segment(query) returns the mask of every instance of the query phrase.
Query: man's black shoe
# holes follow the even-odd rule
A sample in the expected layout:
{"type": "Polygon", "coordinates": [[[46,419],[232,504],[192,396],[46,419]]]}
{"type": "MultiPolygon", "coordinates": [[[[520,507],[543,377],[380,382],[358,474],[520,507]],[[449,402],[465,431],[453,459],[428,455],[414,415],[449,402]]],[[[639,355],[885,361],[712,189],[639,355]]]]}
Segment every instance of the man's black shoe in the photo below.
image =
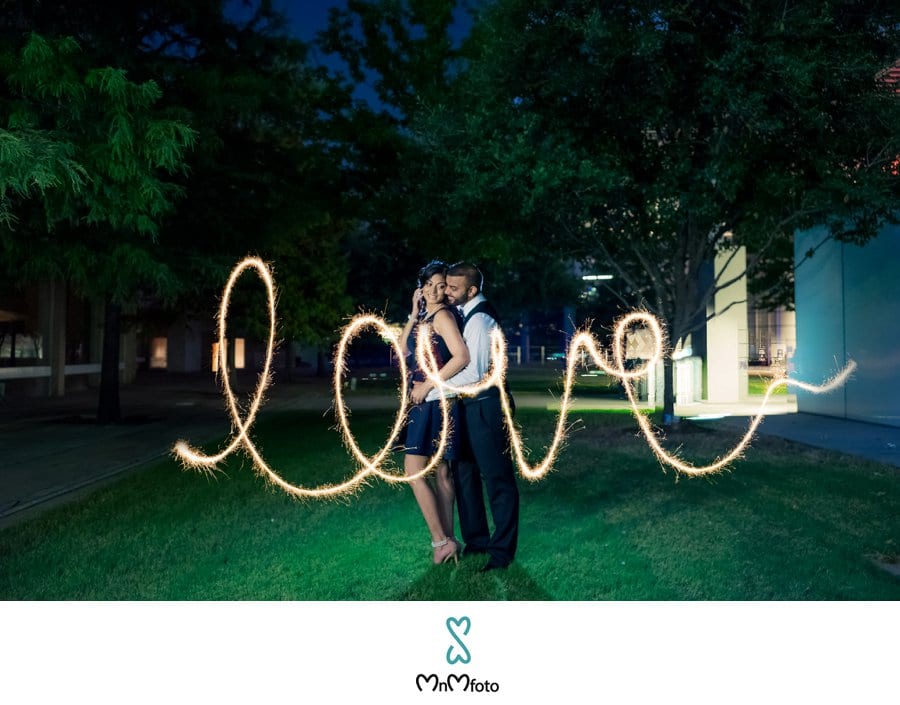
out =
{"type": "Polygon", "coordinates": [[[493,570],[500,569],[506,569],[508,566],[508,564],[498,562],[493,559],[489,559],[487,563],[481,568],[479,572],[485,573],[493,570]]]}

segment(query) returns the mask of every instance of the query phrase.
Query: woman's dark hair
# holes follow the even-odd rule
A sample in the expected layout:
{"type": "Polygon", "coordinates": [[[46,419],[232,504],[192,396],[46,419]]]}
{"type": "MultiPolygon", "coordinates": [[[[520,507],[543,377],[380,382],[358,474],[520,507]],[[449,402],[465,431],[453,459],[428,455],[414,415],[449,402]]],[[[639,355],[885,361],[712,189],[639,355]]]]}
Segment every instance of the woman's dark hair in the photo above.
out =
{"type": "Polygon", "coordinates": [[[446,275],[448,267],[447,264],[439,260],[433,260],[425,265],[418,273],[418,281],[419,287],[423,287],[434,274],[441,274],[446,275]]]}

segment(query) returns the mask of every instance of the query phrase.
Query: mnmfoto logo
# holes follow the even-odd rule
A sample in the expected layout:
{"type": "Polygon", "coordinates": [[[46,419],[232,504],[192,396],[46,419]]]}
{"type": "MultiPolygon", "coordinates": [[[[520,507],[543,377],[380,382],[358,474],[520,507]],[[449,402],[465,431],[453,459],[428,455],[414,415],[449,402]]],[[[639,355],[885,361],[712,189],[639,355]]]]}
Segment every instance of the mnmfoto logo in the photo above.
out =
{"type": "Polygon", "coordinates": [[[419,674],[416,679],[416,686],[420,692],[428,691],[435,692],[476,692],[480,693],[491,692],[498,692],[500,688],[498,683],[486,680],[477,680],[466,674],[450,674],[443,680],[436,674],[419,674]]]}
{"type": "Polygon", "coordinates": [[[446,653],[446,661],[451,665],[458,663],[468,664],[471,660],[470,652],[455,629],[462,629],[463,636],[468,635],[471,625],[471,620],[466,615],[460,618],[449,617],[446,621],[446,625],[449,632],[457,644],[451,644],[446,653]],[[457,653],[456,645],[462,650],[457,653]]]}
{"type": "MultiPolygon", "coordinates": [[[[489,693],[498,692],[500,688],[499,684],[485,679],[481,680],[474,678],[467,674],[450,674],[443,679],[437,674],[419,674],[416,678],[416,686],[419,692],[450,692],[489,693]]],[[[459,663],[468,664],[471,660],[471,653],[461,637],[468,636],[471,626],[471,621],[467,615],[459,618],[452,617],[446,618],[446,627],[454,642],[448,648],[446,654],[447,663],[451,665],[459,663]]]]}

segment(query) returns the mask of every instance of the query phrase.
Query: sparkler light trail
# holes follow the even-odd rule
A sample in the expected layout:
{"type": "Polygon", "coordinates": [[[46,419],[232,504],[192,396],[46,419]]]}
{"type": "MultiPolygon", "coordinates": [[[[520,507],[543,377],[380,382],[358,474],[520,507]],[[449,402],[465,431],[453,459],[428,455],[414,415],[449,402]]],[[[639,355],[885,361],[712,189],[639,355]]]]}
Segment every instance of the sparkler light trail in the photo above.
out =
{"type": "Polygon", "coordinates": [[[510,401],[503,382],[507,365],[506,342],[498,328],[491,334],[491,369],[479,383],[459,387],[440,379],[430,340],[431,326],[420,325],[416,345],[418,365],[438,389],[442,414],[442,430],[437,450],[425,468],[412,476],[384,470],[405,421],[409,403],[406,359],[397,337],[382,318],[371,314],[359,314],[345,327],[336,352],[333,386],[336,412],[343,440],[359,466],[357,473],[342,483],[309,488],[289,483],[267,464],[248,435],[271,380],[271,366],[275,342],[275,287],[270,268],[259,258],[247,257],[234,268],[225,287],[218,315],[219,362],[227,404],[234,426],[234,437],[218,454],[206,455],[181,440],[174,447],[173,452],[185,466],[208,472],[243,445],[259,475],[295,497],[327,497],[345,493],[357,487],[369,476],[376,476],[388,482],[407,482],[424,477],[440,463],[451,432],[447,393],[472,397],[491,387],[498,387],[512,450],[521,474],[529,480],[540,480],[554,465],[566,435],[566,418],[570,410],[577,361],[582,350],[606,373],[622,381],[635,419],[650,448],[661,463],[689,476],[700,476],[718,472],[743,455],[764,416],[765,408],[773,392],[781,386],[792,385],[817,394],[833,391],[844,384],[857,367],[852,360],[834,377],[822,385],[813,385],[781,376],[769,383],[763,399],[745,434],[736,446],[710,464],[697,466],[664,449],[647,416],[639,409],[632,381],[645,375],[662,360],[665,350],[665,333],[659,321],[648,312],[636,311],[625,316],[615,325],[611,361],[588,330],[581,330],[570,343],[558,418],[553,438],[541,463],[529,464],[520,433],[514,422],[510,401]],[[401,379],[400,405],[387,440],[377,453],[368,457],[360,449],[350,428],[349,413],[342,393],[347,351],[354,339],[366,328],[376,328],[393,348],[399,362],[401,379]],[[269,331],[264,367],[246,417],[242,420],[226,369],[227,316],[233,285],[244,271],[253,268],[265,284],[268,299],[269,331]],[[643,366],[629,371],[625,367],[626,334],[635,326],[645,327],[652,335],[652,353],[643,366]]]}
{"type": "Polygon", "coordinates": [[[407,371],[405,357],[396,336],[383,319],[372,315],[357,315],[344,330],[336,356],[334,384],[336,410],[344,442],[362,468],[352,477],[343,483],[307,488],[287,482],[266,462],[250,438],[249,431],[255,420],[265,392],[271,382],[271,367],[276,337],[275,286],[270,268],[260,258],[248,257],[235,266],[225,286],[217,318],[219,363],[227,405],[235,430],[231,442],[217,454],[207,455],[183,441],[178,441],[173,448],[174,454],[185,466],[212,473],[218,465],[242,445],[252,460],[254,469],[265,479],[295,497],[324,497],[345,493],[355,488],[370,475],[376,475],[389,482],[407,482],[423,477],[439,464],[449,437],[449,402],[441,394],[442,430],[439,446],[431,462],[415,475],[399,475],[383,471],[382,466],[395,443],[405,420],[408,404],[407,371]],[[344,402],[342,391],[346,352],[353,339],[366,327],[377,328],[393,347],[399,360],[402,383],[399,409],[387,441],[375,456],[367,457],[358,446],[350,428],[348,411],[344,402]],[[241,419],[239,407],[227,373],[227,319],[233,287],[246,269],[255,269],[266,288],[269,319],[269,329],[264,366],[259,378],[246,419],[241,419]]]}
{"type": "Polygon", "coordinates": [[[363,469],[350,482],[354,485],[359,483],[368,475],[376,475],[389,482],[408,482],[425,476],[441,462],[450,433],[449,404],[446,397],[441,393],[442,429],[438,447],[430,462],[419,472],[413,475],[399,475],[383,471],[380,467],[394,446],[405,421],[409,402],[407,370],[405,355],[395,334],[380,317],[364,313],[353,318],[343,332],[335,357],[335,373],[333,385],[336,411],[344,442],[363,469]],[[350,429],[348,410],[343,398],[343,376],[346,370],[345,360],[348,347],[361,330],[367,327],[375,327],[391,343],[400,363],[401,386],[400,395],[400,406],[388,439],[382,448],[373,457],[368,457],[360,450],[350,429]]]}

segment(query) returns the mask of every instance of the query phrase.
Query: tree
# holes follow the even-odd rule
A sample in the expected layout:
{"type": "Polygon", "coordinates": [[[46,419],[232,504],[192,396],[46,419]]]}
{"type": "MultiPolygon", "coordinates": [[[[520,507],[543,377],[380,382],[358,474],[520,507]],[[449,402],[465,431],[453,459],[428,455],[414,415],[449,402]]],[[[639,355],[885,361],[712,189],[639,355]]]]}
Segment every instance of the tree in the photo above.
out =
{"type": "Polygon", "coordinates": [[[64,278],[85,295],[104,298],[106,305],[98,422],[118,422],[119,335],[122,305],[129,301],[138,287],[145,286],[160,294],[171,295],[176,286],[170,270],[154,256],[153,247],[161,219],[170,212],[181,188],[165,178],[184,168],[183,156],[194,140],[194,132],[182,122],[165,118],[156,107],[162,92],[154,82],[133,83],[120,68],[91,68],[74,39],[49,40],[34,33],[12,62],[8,75],[9,95],[5,103],[8,129],[0,129],[0,215],[5,223],[0,232],[0,248],[8,274],[23,282],[46,276],[64,278]]]}
{"type": "Polygon", "coordinates": [[[46,4],[6,0],[9,11],[0,26],[13,39],[22,27],[38,27],[51,34],[72,33],[90,47],[95,60],[126,68],[132,77],[157,80],[165,91],[160,104],[197,129],[196,146],[186,158],[186,171],[175,181],[184,194],[159,232],[156,252],[178,284],[177,296],[154,303],[174,314],[208,316],[210,306],[235,262],[249,252],[277,261],[280,282],[290,278],[304,282],[303,297],[283,285],[280,306],[283,336],[309,336],[314,343],[330,337],[349,307],[342,295],[347,283],[339,244],[344,236],[342,204],[344,146],[335,131],[336,117],[349,106],[349,95],[323,68],[310,65],[307,46],[285,34],[283,19],[268,0],[237,4],[214,0],[156,0],[100,6],[90,0],[73,0],[63,13],[46,4]],[[327,282],[316,277],[320,271],[329,271],[327,282]],[[302,319],[312,309],[318,314],[302,319]]]}
{"type": "Polygon", "coordinates": [[[351,110],[335,118],[334,125],[339,141],[346,146],[343,203],[347,212],[354,214],[357,223],[347,239],[348,265],[353,274],[351,292],[355,301],[365,307],[386,308],[388,315],[405,316],[416,272],[429,259],[447,257],[453,248],[440,241],[441,228],[412,222],[409,216],[418,206],[411,200],[412,189],[410,182],[423,153],[406,126],[422,101],[436,100],[445,92],[457,53],[448,31],[453,21],[454,0],[349,0],[343,8],[331,8],[328,27],[317,41],[324,53],[337,55],[348,67],[350,86],[368,84],[377,97],[374,101],[355,100],[351,110]]]}
{"type": "MultiPolygon", "coordinates": [[[[706,322],[707,307],[717,291],[732,282],[708,274],[715,253],[745,246],[749,253],[749,277],[770,271],[795,229],[825,222],[834,238],[862,243],[899,215],[898,182],[887,167],[900,151],[900,103],[876,81],[877,73],[900,57],[900,18],[895,2],[760,2],[651,0],[629,3],[586,0],[498,0],[483,11],[464,50],[467,62],[445,99],[420,108],[410,127],[431,150],[431,178],[420,178],[431,213],[486,243],[528,241],[557,256],[601,263],[617,275],[614,292],[625,306],[645,306],[666,323],[673,346],[706,322]],[[490,212],[506,215],[491,219],[491,230],[477,227],[477,219],[490,212]]],[[[671,359],[666,357],[664,412],[671,419],[674,407],[671,359]]]]}
{"type": "MultiPolygon", "coordinates": [[[[576,296],[570,274],[563,266],[548,266],[545,249],[527,240],[478,238],[456,226],[458,218],[449,210],[432,205],[445,199],[446,189],[438,173],[444,166],[420,131],[412,129],[424,111],[446,99],[455,80],[464,67],[454,24],[463,7],[455,0],[350,0],[344,9],[331,9],[329,29],[318,40],[323,51],[338,55],[347,64],[352,81],[373,88],[377,101],[357,101],[348,119],[337,121],[348,145],[346,202],[349,210],[357,214],[361,224],[347,241],[354,298],[368,306],[387,306],[389,315],[405,316],[415,271],[431,258],[475,261],[485,272],[491,296],[509,322],[519,312],[572,300],[576,296]]],[[[494,219],[503,215],[480,207],[474,225],[480,233],[492,233],[494,219]]]]}

